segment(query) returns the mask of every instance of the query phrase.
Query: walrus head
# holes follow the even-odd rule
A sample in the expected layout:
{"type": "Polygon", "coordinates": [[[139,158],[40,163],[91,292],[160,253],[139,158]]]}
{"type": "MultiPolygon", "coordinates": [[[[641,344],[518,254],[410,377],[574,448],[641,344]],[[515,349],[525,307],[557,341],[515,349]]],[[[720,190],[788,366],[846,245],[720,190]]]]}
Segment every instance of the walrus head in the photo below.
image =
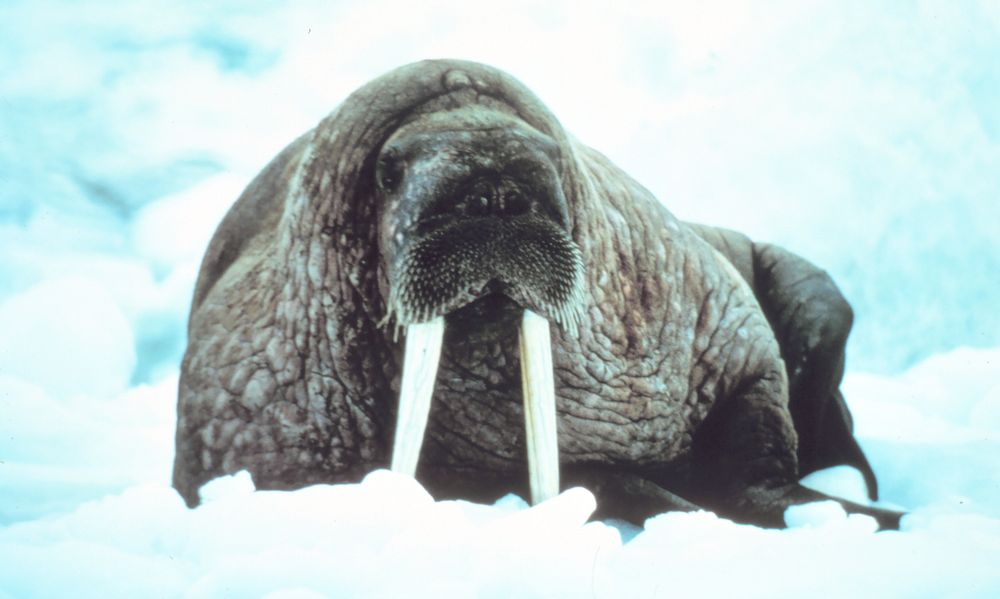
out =
{"type": "Polygon", "coordinates": [[[583,307],[583,259],[570,234],[568,210],[558,171],[559,149],[555,141],[512,116],[480,106],[422,114],[399,128],[381,147],[375,173],[377,190],[381,197],[380,242],[389,285],[387,317],[408,330],[392,469],[414,474],[425,427],[443,338],[445,317],[460,310],[479,318],[496,318],[505,311],[523,310],[520,345],[532,495],[536,501],[558,493],[558,459],[555,435],[555,406],[549,321],[556,322],[568,335],[575,335],[583,307]]]}
{"type": "Polygon", "coordinates": [[[582,261],[579,250],[569,235],[567,207],[556,166],[558,149],[554,141],[519,121],[493,111],[478,115],[468,109],[429,114],[399,129],[381,148],[376,170],[376,184],[383,197],[382,240],[390,287],[388,311],[398,326],[426,322],[491,295],[501,295],[575,333],[581,307],[582,261]]]}

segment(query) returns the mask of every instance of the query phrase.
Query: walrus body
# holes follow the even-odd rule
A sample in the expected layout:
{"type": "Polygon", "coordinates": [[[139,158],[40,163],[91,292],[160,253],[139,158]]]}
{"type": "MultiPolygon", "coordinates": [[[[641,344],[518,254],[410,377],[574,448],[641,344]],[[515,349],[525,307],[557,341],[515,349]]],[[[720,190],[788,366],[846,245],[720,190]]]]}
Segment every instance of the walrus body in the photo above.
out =
{"type": "MultiPolygon", "coordinates": [[[[291,489],[313,483],[351,481],[388,463],[403,360],[397,327],[440,316],[447,324],[418,477],[436,494],[486,499],[525,488],[525,439],[516,320],[528,308],[550,320],[560,456],[564,486],[582,483],[596,492],[602,514],[636,520],[669,509],[710,508],[742,521],[780,527],[786,506],[826,498],[797,484],[799,476],[834,464],[850,464],[862,470],[874,498],[875,478],[852,434],[850,415],[838,390],[852,312],[827,275],[791,253],[729,231],[679,222],[643,188],[599,154],[571,140],[544,106],[513,78],[483,65],[453,61],[430,61],[402,67],[361,88],[318,126],[288,147],[252,182],[223,221],[209,246],[196,287],[180,384],[174,484],[190,506],[198,504],[198,487],[216,476],[247,468],[259,488],[291,489]]],[[[847,510],[873,514],[883,526],[896,526],[899,514],[843,502],[847,510]]]]}

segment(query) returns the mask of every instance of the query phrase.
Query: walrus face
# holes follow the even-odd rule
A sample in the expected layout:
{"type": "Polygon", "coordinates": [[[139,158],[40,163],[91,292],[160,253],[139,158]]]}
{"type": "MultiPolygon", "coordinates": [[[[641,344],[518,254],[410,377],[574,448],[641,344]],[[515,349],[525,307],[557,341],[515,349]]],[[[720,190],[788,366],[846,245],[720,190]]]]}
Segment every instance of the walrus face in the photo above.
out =
{"type": "Polygon", "coordinates": [[[382,245],[388,270],[389,288],[388,311],[399,327],[434,319],[490,295],[502,295],[575,333],[581,307],[582,263],[579,250],[568,234],[567,208],[555,164],[557,150],[553,140],[514,122],[501,127],[438,130],[417,125],[402,129],[383,146],[375,175],[383,200],[382,245]]]}
{"type": "Polygon", "coordinates": [[[540,500],[558,492],[558,460],[555,435],[555,404],[548,320],[554,321],[570,335],[575,335],[583,306],[583,264],[580,250],[569,235],[567,206],[558,173],[558,148],[554,141],[506,115],[476,115],[471,119],[453,116],[422,118],[398,130],[383,146],[376,166],[376,183],[381,199],[380,241],[389,284],[388,315],[408,331],[392,469],[414,474],[428,414],[444,329],[444,316],[468,306],[480,317],[498,314],[486,306],[504,305],[523,308],[520,348],[528,434],[529,465],[533,499],[540,500]]]}

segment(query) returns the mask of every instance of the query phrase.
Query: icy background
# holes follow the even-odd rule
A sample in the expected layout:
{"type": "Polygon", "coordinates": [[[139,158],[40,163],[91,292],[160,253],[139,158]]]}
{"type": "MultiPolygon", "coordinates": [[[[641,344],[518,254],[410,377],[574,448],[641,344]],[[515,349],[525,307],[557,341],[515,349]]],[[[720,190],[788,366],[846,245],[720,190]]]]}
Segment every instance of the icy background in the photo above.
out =
{"type": "MultiPolygon", "coordinates": [[[[796,596],[819,589],[826,596],[984,597],[1000,595],[1000,136],[1000,4],[993,2],[726,2],[690,3],[488,2],[316,2],[168,0],[136,3],[7,0],[0,4],[0,597],[239,597],[300,598],[367,596],[541,597],[796,596]],[[479,59],[509,71],[533,88],[579,139],[611,156],[682,217],[733,227],[796,250],[830,269],[857,310],[845,390],[887,502],[912,510],[899,533],[872,534],[872,522],[822,504],[791,511],[787,532],[739,526],[706,513],[662,515],[639,529],[586,522],[594,501],[585,490],[570,491],[536,509],[511,496],[492,506],[433,501],[415,482],[378,471],[360,485],[318,486],[291,493],[256,492],[245,474],[218,481],[206,490],[205,506],[189,512],[169,486],[176,384],[189,300],[201,255],[215,224],[249,179],[288,142],[313,125],[351,91],[386,70],[424,57],[479,59]]],[[[842,468],[816,476],[812,483],[849,496],[861,492],[855,472],[842,468]]]]}

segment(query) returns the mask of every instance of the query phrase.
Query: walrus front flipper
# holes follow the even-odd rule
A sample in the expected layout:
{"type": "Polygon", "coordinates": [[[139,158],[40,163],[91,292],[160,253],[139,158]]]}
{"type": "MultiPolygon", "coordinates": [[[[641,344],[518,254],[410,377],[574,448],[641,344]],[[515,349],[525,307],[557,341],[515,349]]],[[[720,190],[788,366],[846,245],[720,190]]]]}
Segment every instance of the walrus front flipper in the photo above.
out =
{"type": "Polygon", "coordinates": [[[880,529],[898,529],[902,513],[875,507],[862,505],[806,488],[800,484],[794,440],[796,433],[789,418],[784,398],[785,378],[779,373],[763,371],[729,397],[715,404],[693,440],[693,463],[690,486],[686,493],[695,502],[706,506],[720,515],[742,522],[767,527],[783,528],[785,512],[791,506],[813,502],[831,500],[840,504],[846,512],[865,514],[876,519],[880,529]]]}
{"type": "Polygon", "coordinates": [[[778,246],[756,243],[753,247],[753,289],[778,339],[789,380],[789,406],[799,439],[798,454],[800,475],[804,476],[821,469],[843,464],[857,468],[864,478],[870,499],[878,498],[877,479],[853,433],[853,420],[839,388],[844,371],[846,341],[853,321],[853,311],[829,275],[806,260],[778,246]]]}
{"type": "Polygon", "coordinates": [[[646,519],[665,512],[689,512],[707,509],[667,490],[655,482],[642,476],[614,468],[587,466],[565,468],[563,475],[563,489],[578,486],[585,487],[594,494],[597,504],[593,518],[599,520],[614,518],[623,520],[642,527],[646,519]]]}

